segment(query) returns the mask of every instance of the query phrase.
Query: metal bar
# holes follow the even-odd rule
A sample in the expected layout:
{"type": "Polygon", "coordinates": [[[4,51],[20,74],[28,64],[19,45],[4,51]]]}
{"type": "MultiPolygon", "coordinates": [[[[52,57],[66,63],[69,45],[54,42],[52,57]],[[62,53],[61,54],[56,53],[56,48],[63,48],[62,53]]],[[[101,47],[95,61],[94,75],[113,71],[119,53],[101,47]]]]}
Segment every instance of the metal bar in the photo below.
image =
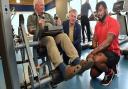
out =
{"type": "Polygon", "coordinates": [[[34,88],[40,87],[39,86],[47,83],[51,81],[52,81],[52,76],[50,76],[48,77],[43,79],[38,82],[37,81],[34,85],[34,88]]]}
{"type": "Polygon", "coordinates": [[[126,35],[128,36],[128,29],[127,25],[128,27],[127,22],[127,16],[125,14],[124,19],[126,31],[126,35]]]}
{"type": "Polygon", "coordinates": [[[5,79],[6,87],[8,89],[20,89],[19,79],[18,74],[16,60],[14,48],[13,42],[13,38],[11,23],[10,10],[9,6],[9,2],[8,1],[10,0],[0,0],[0,37],[1,35],[0,40],[0,54],[2,58],[2,62],[5,79]]]}
{"type": "MultiPolygon", "coordinates": [[[[29,47],[37,46],[39,43],[38,41],[33,41],[35,42],[29,42],[29,47]]],[[[16,44],[15,49],[18,49],[25,48],[25,44],[23,43],[17,45],[16,44]]]]}
{"type": "Polygon", "coordinates": [[[2,58],[0,56],[0,89],[6,89],[5,79],[3,70],[2,63],[2,58]]]}
{"type": "Polygon", "coordinates": [[[17,61],[17,65],[18,64],[28,63],[29,61],[30,60],[25,60],[23,61],[17,61]]]}
{"type": "MultiPolygon", "coordinates": [[[[51,80],[52,82],[52,76],[47,76],[49,77],[46,77],[37,82],[34,83],[34,87],[35,89],[42,85],[50,82],[51,80]]],[[[27,84],[28,88],[29,89],[31,89],[32,88],[30,83],[27,84]]],[[[24,88],[26,86],[21,86],[21,88],[24,88]]]]}
{"type": "Polygon", "coordinates": [[[25,28],[23,24],[21,24],[21,30],[23,38],[25,44],[27,57],[28,57],[29,63],[31,67],[34,77],[37,77],[38,76],[35,65],[33,59],[31,49],[30,50],[28,39],[26,38],[27,36],[25,32],[25,28]]]}

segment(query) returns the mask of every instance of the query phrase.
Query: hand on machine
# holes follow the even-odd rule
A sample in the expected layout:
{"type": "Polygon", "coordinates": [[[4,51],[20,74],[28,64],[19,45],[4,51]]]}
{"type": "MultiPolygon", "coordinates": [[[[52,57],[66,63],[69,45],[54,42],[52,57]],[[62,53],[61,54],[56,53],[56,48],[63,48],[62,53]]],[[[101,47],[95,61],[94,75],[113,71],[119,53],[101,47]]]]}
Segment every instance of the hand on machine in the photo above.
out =
{"type": "Polygon", "coordinates": [[[39,38],[45,36],[56,36],[58,34],[63,32],[62,28],[63,30],[63,28],[61,24],[61,21],[59,17],[58,19],[57,15],[55,18],[54,16],[54,21],[55,25],[53,25],[47,21],[45,21],[45,17],[41,18],[38,17],[38,24],[39,24],[41,28],[38,33],[39,37],[38,35],[39,38]]]}

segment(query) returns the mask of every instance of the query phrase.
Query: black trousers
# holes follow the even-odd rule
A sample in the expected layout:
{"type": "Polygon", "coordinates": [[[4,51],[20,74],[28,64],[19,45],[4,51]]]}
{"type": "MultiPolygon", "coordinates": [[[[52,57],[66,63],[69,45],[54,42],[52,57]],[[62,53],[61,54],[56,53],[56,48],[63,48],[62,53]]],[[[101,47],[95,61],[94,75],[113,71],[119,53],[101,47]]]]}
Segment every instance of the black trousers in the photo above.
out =
{"type": "Polygon", "coordinates": [[[111,51],[106,50],[102,52],[104,53],[104,54],[107,58],[107,63],[106,63],[109,68],[113,68],[116,64],[117,65],[120,59],[120,56],[119,56],[115,53],[111,51]]]}
{"type": "Polygon", "coordinates": [[[86,35],[89,43],[90,40],[91,42],[91,32],[90,27],[89,18],[87,16],[83,15],[82,17],[81,15],[81,20],[82,32],[83,42],[85,42],[85,33],[84,35],[85,29],[85,25],[86,27],[86,35]]]}

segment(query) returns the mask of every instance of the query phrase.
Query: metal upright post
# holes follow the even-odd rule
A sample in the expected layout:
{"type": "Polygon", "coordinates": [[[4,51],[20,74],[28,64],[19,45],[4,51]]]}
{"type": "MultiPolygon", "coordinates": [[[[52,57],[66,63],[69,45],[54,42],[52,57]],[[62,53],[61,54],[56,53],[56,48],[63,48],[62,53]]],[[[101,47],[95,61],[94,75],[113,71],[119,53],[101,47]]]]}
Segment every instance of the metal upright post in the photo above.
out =
{"type": "Polygon", "coordinates": [[[6,86],[7,89],[20,89],[19,79],[18,74],[16,60],[14,47],[13,42],[13,36],[11,26],[10,12],[9,5],[9,0],[0,0],[0,55],[2,58],[2,62],[4,74],[6,86]]]}

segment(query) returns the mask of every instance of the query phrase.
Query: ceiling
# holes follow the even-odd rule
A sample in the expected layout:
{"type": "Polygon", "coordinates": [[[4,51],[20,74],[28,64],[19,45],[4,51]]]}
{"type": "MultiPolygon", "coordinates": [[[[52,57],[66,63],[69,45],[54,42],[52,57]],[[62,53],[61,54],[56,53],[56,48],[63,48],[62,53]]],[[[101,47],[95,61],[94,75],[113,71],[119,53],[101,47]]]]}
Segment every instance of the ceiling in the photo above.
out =
{"type": "MultiPolygon", "coordinates": [[[[9,0],[9,3],[12,4],[17,4],[28,5],[32,5],[33,4],[33,0],[9,0]],[[20,3],[15,2],[17,1],[20,1],[20,3]]],[[[47,4],[52,1],[54,0],[44,0],[45,2],[45,4],[47,4]]]]}

